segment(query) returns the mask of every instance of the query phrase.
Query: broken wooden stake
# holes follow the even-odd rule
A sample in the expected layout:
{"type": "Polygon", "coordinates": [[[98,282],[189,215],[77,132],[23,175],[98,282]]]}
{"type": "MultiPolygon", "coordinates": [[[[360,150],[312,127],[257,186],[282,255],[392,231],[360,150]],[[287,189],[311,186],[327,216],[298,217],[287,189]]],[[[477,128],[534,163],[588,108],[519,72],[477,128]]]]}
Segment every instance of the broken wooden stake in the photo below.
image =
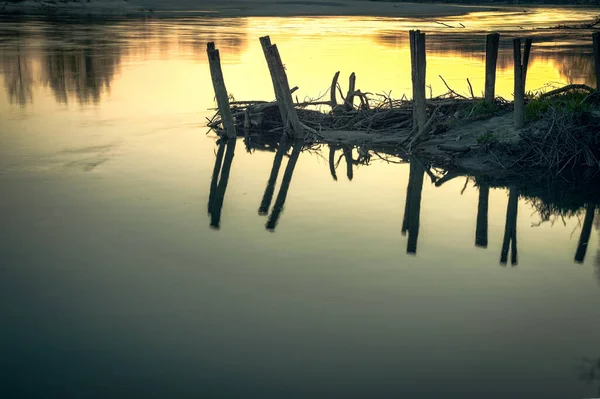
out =
{"type": "Polygon", "coordinates": [[[274,87],[275,95],[281,97],[277,101],[284,125],[284,133],[289,124],[296,138],[304,138],[304,131],[298,117],[291,94],[288,79],[276,44],[269,45],[271,39],[267,36],[261,39],[261,44],[266,48],[265,53],[271,76],[274,87]]]}
{"type": "Polygon", "coordinates": [[[345,107],[346,111],[350,111],[353,110],[353,105],[355,93],[356,76],[354,72],[350,74],[349,81],[349,85],[347,94],[345,100],[345,107]]]}
{"type": "Polygon", "coordinates": [[[336,90],[339,77],[341,71],[337,71],[334,76],[332,82],[330,90],[330,105],[332,109],[336,107],[337,105],[336,94],[336,90]]]}
{"type": "Polygon", "coordinates": [[[485,84],[485,101],[489,103],[493,103],[495,99],[495,90],[496,74],[500,35],[497,32],[492,34],[488,34],[486,40],[486,61],[485,84]]]}
{"type": "Polygon", "coordinates": [[[422,33],[418,30],[415,31],[411,30],[409,34],[410,39],[411,59],[411,73],[413,93],[413,127],[418,127],[418,132],[420,135],[424,133],[424,128],[427,121],[426,104],[425,78],[426,74],[426,54],[425,33],[422,33]]]}
{"type": "Polygon", "coordinates": [[[259,39],[266,59],[272,82],[276,99],[277,104],[279,109],[282,120],[284,127],[287,123],[287,113],[282,98],[283,96],[281,92],[277,77],[275,62],[268,50],[271,45],[270,36],[264,36],[259,39]]]}
{"type": "Polygon", "coordinates": [[[532,42],[532,38],[525,39],[523,55],[521,55],[521,39],[517,38],[513,40],[514,68],[514,126],[518,129],[523,128],[525,124],[525,106],[524,101],[526,81],[527,71],[532,42]]]}
{"type": "Polygon", "coordinates": [[[229,104],[229,100],[223,77],[220,60],[219,50],[215,48],[214,42],[209,42],[207,45],[207,53],[213,86],[221,119],[228,138],[236,138],[236,130],[229,104]]]}

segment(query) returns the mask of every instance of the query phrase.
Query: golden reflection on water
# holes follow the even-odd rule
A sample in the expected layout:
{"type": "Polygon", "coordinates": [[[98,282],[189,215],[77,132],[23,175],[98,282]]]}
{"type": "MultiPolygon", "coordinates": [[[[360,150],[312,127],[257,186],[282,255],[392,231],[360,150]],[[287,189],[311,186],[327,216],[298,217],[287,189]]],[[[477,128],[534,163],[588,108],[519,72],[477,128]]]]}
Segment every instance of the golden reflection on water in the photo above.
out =
{"type": "MultiPolygon", "coordinates": [[[[4,40],[0,50],[0,65],[7,102],[21,106],[36,100],[34,85],[48,88],[57,103],[99,104],[103,93],[109,94],[117,79],[124,89],[131,83],[120,74],[122,67],[141,73],[148,63],[161,64],[175,60],[189,61],[169,65],[170,80],[190,80],[192,76],[205,75],[206,64],[205,47],[207,41],[215,41],[220,50],[228,89],[238,99],[269,99],[273,97],[258,37],[269,34],[280,50],[292,84],[300,86],[299,97],[314,97],[325,92],[334,73],[341,70],[341,82],[345,82],[351,72],[356,72],[358,89],[375,93],[391,92],[396,97],[411,93],[408,30],[416,27],[427,32],[427,82],[434,96],[447,91],[438,75],[442,75],[452,88],[460,93],[467,94],[467,77],[471,80],[476,95],[482,94],[483,86],[485,34],[492,29],[503,30],[498,65],[497,94],[508,99],[512,97],[512,38],[519,33],[520,26],[537,27],[591,18],[591,11],[545,9],[526,13],[481,13],[431,20],[360,17],[232,18],[223,19],[197,18],[171,20],[125,21],[103,24],[53,24],[22,22],[10,22],[0,33],[4,40]],[[451,29],[436,23],[440,21],[451,26],[461,24],[467,28],[451,29]]],[[[535,38],[527,83],[527,90],[538,89],[549,83],[593,83],[591,40],[570,32],[539,30],[526,34],[535,38]]],[[[210,107],[212,96],[209,90],[199,97],[190,94],[187,101],[197,101],[200,108],[210,107]]],[[[167,90],[162,98],[166,101],[176,101],[167,90]]],[[[155,84],[157,80],[148,76],[148,85],[155,84]]],[[[209,86],[211,81],[204,81],[201,86],[209,86]]]]}

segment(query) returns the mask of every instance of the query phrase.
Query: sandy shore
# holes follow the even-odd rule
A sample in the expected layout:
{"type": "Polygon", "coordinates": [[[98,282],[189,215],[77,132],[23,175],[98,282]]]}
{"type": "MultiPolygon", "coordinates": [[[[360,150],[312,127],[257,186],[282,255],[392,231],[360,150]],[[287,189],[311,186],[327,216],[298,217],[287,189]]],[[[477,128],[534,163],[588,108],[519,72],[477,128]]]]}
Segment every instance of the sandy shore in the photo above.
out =
{"type": "Polygon", "coordinates": [[[285,1],[271,0],[177,0],[168,2],[161,0],[91,0],[90,2],[72,3],[67,4],[27,1],[17,4],[6,4],[0,5],[0,13],[44,14],[49,13],[57,14],[124,15],[131,15],[152,13],[158,16],[200,15],[231,16],[353,16],[357,15],[395,17],[434,17],[456,15],[479,11],[490,11],[493,7],[452,5],[446,4],[394,3],[357,0],[291,0],[285,1]]]}

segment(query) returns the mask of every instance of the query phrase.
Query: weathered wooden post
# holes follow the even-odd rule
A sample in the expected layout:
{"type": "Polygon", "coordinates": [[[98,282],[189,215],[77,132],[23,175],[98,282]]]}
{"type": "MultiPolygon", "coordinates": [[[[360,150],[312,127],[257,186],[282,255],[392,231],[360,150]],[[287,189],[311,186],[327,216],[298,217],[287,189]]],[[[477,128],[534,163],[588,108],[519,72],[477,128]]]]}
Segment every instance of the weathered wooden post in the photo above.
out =
{"type": "Polygon", "coordinates": [[[479,197],[477,215],[476,229],[475,240],[475,245],[478,247],[486,248],[488,243],[488,215],[489,193],[489,185],[485,184],[480,184],[479,189],[479,197]]]}
{"type": "Polygon", "coordinates": [[[504,265],[507,263],[508,251],[510,245],[511,253],[511,265],[518,265],[517,236],[517,224],[518,204],[519,190],[511,187],[509,191],[509,199],[508,201],[504,237],[502,246],[500,263],[504,265]]]}
{"type": "Polygon", "coordinates": [[[418,127],[418,133],[422,134],[427,121],[426,106],[425,78],[426,74],[426,50],[425,33],[422,33],[418,30],[411,30],[409,34],[410,39],[411,59],[411,73],[413,93],[413,127],[418,127]]]}
{"type": "Polygon", "coordinates": [[[209,42],[207,45],[207,53],[213,86],[221,119],[228,138],[236,138],[236,130],[229,104],[229,100],[223,77],[220,60],[219,50],[215,48],[214,42],[209,42]]]}
{"type": "Polygon", "coordinates": [[[346,111],[350,111],[353,110],[353,104],[355,95],[356,77],[355,73],[354,72],[350,74],[349,81],[349,85],[347,94],[345,100],[345,107],[346,111]]]}
{"type": "Polygon", "coordinates": [[[334,75],[331,86],[330,91],[330,105],[332,109],[336,107],[337,106],[336,93],[337,85],[340,73],[340,71],[337,71],[334,75]]]}
{"type": "Polygon", "coordinates": [[[283,157],[287,152],[289,148],[289,144],[286,135],[282,135],[278,148],[276,152],[273,164],[271,171],[263,197],[258,211],[259,215],[267,215],[271,202],[274,191],[276,181],[278,176],[282,161],[283,157]]]}
{"type": "Polygon", "coordinates": [[[527,70],[532,42],[532,38],[525,39],[525,43],[523,57],[521,54],[521,39],[517,38],[513,40],[514,68],[514,126],[518,129],[523,128],[525,124],[525,108],[524,101],[527,70]]]}
{"type": "Polygon", "coordinates": [[[491,104],[495,101],[495,91],[496,73],[500,34],[496,33],[492,34],[488,34],[486,40],[486,61],[485,84],[485,101],[491,104]]]}
{"type": "Polygon", "coordinates": [[[577,263],[583,263],[585,258],[593,224],[595,210],[595,206],[589,203],[586,207],[586,211],[579,241],[574,260],[577,263]]]}
{"type": "Polygon", "coordinates": [[[295,109],[286,73],[276,44],[268,45],[271,39],[267,37],[261,38],[261,44],[266,47],[265,56],[270,69],[271,77],[274,87],[275,94],[281,96],[277,100],[282,116],[282,120],[286,129],[289,122],[296,138],[304,138],[304,130],[295,109]]]}
{"type": "Polygon", "coordinates": [[[271,41],[269,36],[264,36],[259,39],[266,59],[272,82],[277,103],[282,118],[283,126],[287,125],[288,118],[287,117],[287,112],[285,108],[284,101],[282,100],[283,96],[281,90],[277,77],[277,72],[275,62],[273,58],[269,52],[269,48],[271,45],[271,41]]]}
{"type": "Polygon", "coordinates": [[[266,230],[274,231],[285,202],[291,181],[296,164],[304,143],[303,139],[296,139],[282,179],[281,185],[270,216],[266,224],[266,230]]]}
{"type": "Polygon", "coordinates": [[[600,32],[595,32],[593,35],[594,58],[595,62],[596,85],[596,90],[600,90],[600,32]]]}

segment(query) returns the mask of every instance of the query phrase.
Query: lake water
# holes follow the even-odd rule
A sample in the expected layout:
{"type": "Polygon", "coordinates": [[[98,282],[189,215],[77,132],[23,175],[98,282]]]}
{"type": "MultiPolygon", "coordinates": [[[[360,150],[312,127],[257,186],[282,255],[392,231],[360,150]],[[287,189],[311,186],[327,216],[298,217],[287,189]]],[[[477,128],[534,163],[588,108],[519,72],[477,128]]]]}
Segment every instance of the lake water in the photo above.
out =
{"type": "MultiPolygon", "coordinates": [[[[454,90],[467,94],[467,76],[478,94],[483,90],[484,36],[491,29],[503,31],[496,92],[510,100],[512,89],[511,37],[523,26],[538,28],[590,19],[595,11],[544,9],[529,13],[489,13],[422,21],[382,18],[203,18],[96,21],[5,19],[0,23],[0,297],[0,397],[7,398],[349,397],[578,398],[598,396],[600,341],[600,251],[595,203],[580,203],[570,212],[547,214],[539,198],[520,191],[485,187],[461,176],[437,187],[417,164],[388,163],[373,154],[369,166],[345,163],[359,152],[336,150],[336,181],[329,172],[328,147],[290,155],[296,168],[283,179],[287,194],[283,207],[277,183],[270,210],[258,213],[276,155],[271,147],[246,151],[243,142],[220,148],[204,126],[215,105],[205,52],[206,42],[214,40],[220,49],[227,89],[238,100],[272,99],[273,92],[258,38],[268,33],[278,45],[292,85],[299,85],[299,99],[324,95],[335,71],[341,71],[343,89],[349,74],[356,71],[359,89],[399,97],[410,92],[409,29],[420,28],[428,33],[427,81],[434,95],[446,92],[440,74],[454,90]],[[216,159],[225,161],[221,179],[213,179],[216,159]],[[502,249],[506,230],[513,246],[502,249]]],[[[593,83],[590,37],[571,31],[536,30],[527,87],[531,91],[551,82],[593,83]]]]}

